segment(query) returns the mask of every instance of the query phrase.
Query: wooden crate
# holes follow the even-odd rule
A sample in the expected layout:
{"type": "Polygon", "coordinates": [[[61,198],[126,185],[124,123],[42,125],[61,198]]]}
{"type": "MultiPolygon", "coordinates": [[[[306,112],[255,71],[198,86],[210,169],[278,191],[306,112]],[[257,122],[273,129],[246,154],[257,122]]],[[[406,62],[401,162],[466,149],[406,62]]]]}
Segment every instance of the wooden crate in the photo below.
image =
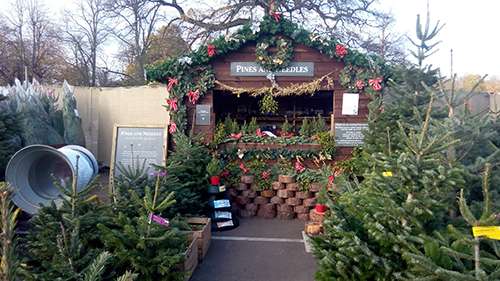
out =
{"type": "Polygon", "coordinates": [[[207,253],[210,245],[211,239],[211,218],[195,217],[186,219],[188,223],[193,226],[193,237],[198,238],[198,256],[199,262],[203,260],[207,253]]]}
{"type": "Polygon", "coordinates": [[[188,235],[190,243],[187,249],[184,253],[185,259],[181,266],[181,270],[185,273],[185,280],[188,281],[192,276],[198,264],[198,239],[192,235],[188,235]]]}

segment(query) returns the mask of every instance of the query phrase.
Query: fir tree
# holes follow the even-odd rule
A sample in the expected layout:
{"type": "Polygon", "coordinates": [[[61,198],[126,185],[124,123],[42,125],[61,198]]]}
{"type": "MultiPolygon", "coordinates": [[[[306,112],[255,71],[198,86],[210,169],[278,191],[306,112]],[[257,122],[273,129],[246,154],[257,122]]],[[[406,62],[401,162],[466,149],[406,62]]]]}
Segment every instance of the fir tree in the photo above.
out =
{"type": "Polygon", "coordinates": [[[285,120],[283,124],[282,123],[281,132],[283,135],[289,135],[291,133],[292,129],[290,123],[289,124],[288,119],[285,115],[285,120]]]}
{"type": "Polygon", "coordinates": [[[9,160],[14,153],[22,147],[22,142],[20,136],[20,131],[19,120],[18,116],[15,112],[10,109],[7,102],[7,98],[0,94],[0,162],[0,180],[4,177],[5,168],[9,160]]]}
{"type": "Polygon", "coordinates": [[[176,148],[170,155],[167,161],[166,169],[167,175],[166,179],[171,183],[164,184],[164,192],[168,192],[172,191],[176,193],[177,203],[173,207],[168,209],[164,215],[171,217],[178,213],[185,215],[190,214],[194,215],[204,213],[208,205],[208,195],[206,191],[207,183],[206,167],[211,158],[208,149],[194,139],[189,139],[188,137],[179,135],[175,137],[176,148]]]}
{"type": "Polygon", "coordinates": [[[300,135],[305,137],[309,137],[312,135],[312,131],[311,124],[306,116],[305,118],[303,118],[300,130],[299,131],[300,135]]]}
{"type": "Polygon", "coordinates": [[[259,127],[258,128],[257,119],[254,117],[252,117],[250,122],[248,126],[248,133],[250,134],[254,134],[259,127]]]}
{"type": "Polygon", "coordinates": [[[320,268],[317,274],[317,280],[394,280],[404,276],[408,266],[402,257],[404,252],[419,245],[409,238],[446,226],[448,214],[453,205],[449,203],[456,190],[463,185],[463,170],[448,163],[444,153],[451,144],[456,143],[451,132],[443,131],[440,126],[436,126],[432,116],[432,95],[424,118],[418,126],[410,123],[399,122],[399,135],[402,145],[397,153],[388,147],[380,152],[370,155],[368,161],[373,163],[363,182],[353,190],[345,192],[335,197],[335,203],[330,202],[331,214],[325,222],[325,236],[315,240],[316,254],[320,260],[320,268]]]}
{"type": "Polygon", "coordinates": [[[14,207],[11,202],[12,191],[6,183],[0,181],[0,230],[2,234],[0,237],[1,247],[0,280],[5,281],[17,281],[19,265],[19,258],[17,254],[17,239],[15,233],[16,222],[20,209],[14,207]]]}
{"type": "Polygon", "coordinates": [[[472,237],[471,232],[471,227],[478,226],[490,226],[498,223],[498,219],[493,210],[492,198],[489,193],[489,184],[491,172],[491,164],[487,163],[483,177],[483,194],[482,211],[479,218],[475,216],[467,204],[462,189],[458,202],[460,208],[460,212],[467,225],[457,227],[450,225],[445,233],[435,233],[431,236],[427,236],[419,237],[423,245],[423,251],[411,252],[404,253],[404,257],[412,266],[408,280],[417,280],[421,276],[426,276],[427,280],[458,280],[491,281],[500,279],[500,242],[486,238],[476,237],[472,237]]]}
{"type": "Polygon", "coordinates": [[[323,117],[322,118],[321,114],[318,114],[316,118],[314,120],[313,130],[313,134],[316,135],[320,133],[325,131],[326,125],[326,124],[323,117]]]}
{"type": "Polygon", "coordinates": [[[26,238],[25,247],[27,252],[26,261],[27,266],[23,271],[25,280],[83,280],[84,274],[90,274],[89,268],[94,262],[95,269],[99,268],[102,261],[103,245],[99,233],[94,229],[98,223],[105,224],[110,224],[110,209],[106,206],[97,204],[95,195],[89,195],[98,186],[95,179],[85,190],[79,192],[76,188],[76,175],[71,183],[63,186],[58,185],[61,192],[64,196],[60,199],[62,203],[59,209],[54,202],[49,206],[41,208],[38,214],[30,220],[30,228],[26,238]]]}
{"type": "Polygon", "coordinates": [[[173,192],[166,193],[161,191],[161,176],[157,175],[154,191],[146,187],[144,198],[140,198],[134,191],[130,189],[130,203],[123,204],[119,201],[117,205],[117,211],[113,217],[113,225],[109,226],[102,224],[96,225],[102,234],[104,248],[113,253],[113,269],[119,273],[131,269],[138,275],[139,280],[149,281],[158,280],[184,280],[183,272],[178,270],[178,266],[184,259],[183,253],[187,247],[187,237],[174,228],[168,228],[152,222],[151,215],[163,212],[175,203],[173,192]],[[120,206],[126,206],[130,208],[136,208],[135,215],[124,211],[120,206]]]}

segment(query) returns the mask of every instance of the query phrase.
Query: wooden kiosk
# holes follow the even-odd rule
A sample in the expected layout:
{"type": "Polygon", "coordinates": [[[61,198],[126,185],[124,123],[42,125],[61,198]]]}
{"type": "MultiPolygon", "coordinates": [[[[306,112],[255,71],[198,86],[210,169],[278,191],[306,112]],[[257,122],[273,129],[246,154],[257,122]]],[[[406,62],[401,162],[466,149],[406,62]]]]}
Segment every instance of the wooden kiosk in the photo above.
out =
{"type": "Polygon", "coordinates": [[[284,219],[297,218],[307,220],[319,204],[321,190],[327,190],[336,171],[332,163],[348,158],[354,147],[363,143],[363,129],[367,128],[368,107],[371,97],[381,91],[383,81],[380,61],[348,48],[334,39],[312,33],[294,23],[280,17],[266,16],[261,23],[246,26],[232,35],[218,38],[187,55],[169,60],[150,70],[148,74],[150,79],[166,83],[169,95],[165,106],[171,115],[169,130],[171,134],[186,133],[190,135],[200,135],[215,148],[213,160],[222,162],[224,182],[227,186],[229,195],[238,214],[243,217],[258,216],[268,218],[278,217],[284,219]],[[314,121],[314,132],[305,129],[309,120],[314,121]]]}

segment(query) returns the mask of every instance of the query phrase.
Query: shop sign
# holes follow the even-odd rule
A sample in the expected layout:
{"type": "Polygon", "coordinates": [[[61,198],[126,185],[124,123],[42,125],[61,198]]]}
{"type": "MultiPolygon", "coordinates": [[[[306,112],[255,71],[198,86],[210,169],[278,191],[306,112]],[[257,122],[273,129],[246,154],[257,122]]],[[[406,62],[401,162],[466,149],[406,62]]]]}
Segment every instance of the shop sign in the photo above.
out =
{"type": "MultiPolygon", "coordinates": [[[[230,76],[245,76],[249,77],[266,76],[272,72],[266,70],[256,62],[230,62],[230,76]]],[[[276,77],[277,76],[284,76],[307,77],[314,77],[314,62],[291,62],[289,66],[279,71],[274,73],[276,77]]]]}

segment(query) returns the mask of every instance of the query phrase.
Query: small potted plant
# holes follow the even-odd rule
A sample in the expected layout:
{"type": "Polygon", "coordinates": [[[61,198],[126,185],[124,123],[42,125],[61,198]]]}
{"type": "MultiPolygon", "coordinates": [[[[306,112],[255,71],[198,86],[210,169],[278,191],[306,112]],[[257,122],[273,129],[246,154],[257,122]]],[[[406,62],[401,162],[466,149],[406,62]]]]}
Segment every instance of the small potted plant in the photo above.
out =
{"type": "Polygon", "coordinates": [[[261,196],[268,198],[274,197],[275,193],[271,188],[272,184],[272,171],[267,166],[266,168],[268,169],[263,169],[263,170],[259,172],[259,180],[257,183],[257,185],[260,191],[261,196]]]}
{"type": "Polygon", "coordinates": [[[279,173],[279,182],[287,184],[287,183],[291,183],[295,182],[295,170],[292,164],[292,160],[290,159],[280,158],[278,161],[277,165],[279,173]]]}
{"type": "Polygon", "coordinates": [[[220,179],[220,175],[222,171],[222,166],[220,160],[218,159],[214,156],[208,164],[206,169],[208,174],[210,178],[210,184],[214,186],[219,186],[221,182],[220,179]]]}

